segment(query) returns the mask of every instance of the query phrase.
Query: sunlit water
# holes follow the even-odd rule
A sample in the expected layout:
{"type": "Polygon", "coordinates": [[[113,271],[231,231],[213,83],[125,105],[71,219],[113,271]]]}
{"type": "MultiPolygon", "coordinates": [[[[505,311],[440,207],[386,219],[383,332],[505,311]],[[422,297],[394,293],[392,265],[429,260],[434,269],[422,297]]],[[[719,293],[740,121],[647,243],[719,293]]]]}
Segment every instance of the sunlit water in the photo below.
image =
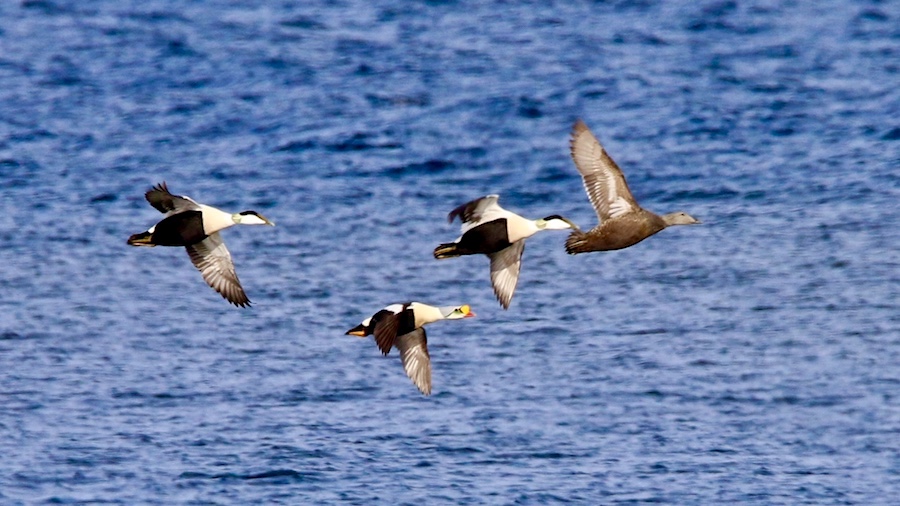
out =
{"type": "Polygon", "coordinates": [[[0,503],[223,504],[473,504],[620,503],[717,504],[895,504],[900,494],[900,205],[900,13],[895,2],[567,2],[534,4],[467,2],[257,2],[95,2],[24,0],[0,5],[0,503]],[[640,203],[656,212],[687,210],[705,224],[668,230],[628,250],[569,257],[562,248],[565,232],[547,232],[530,239],[512,308],[502,311],[491,293],[485,257],[433,261],[433,246],[457,238],[459,225],[446,223],[446,212],[471,198],[498,192],[505,207],[532,218],[560,213],[587,228],[596,220],[568,154],[568,128],[583,117],[623,168],[640,203]],[[255,209],[275,221],[278,227],[240,227],[223,232],[254,308],[235,309],[205,285],[182,249],[131,249],[124,240],[161,217],[143,201],[143,192],[162,179],[176,192],[231,211],[255,209]],[[478,318],[433,324],[429,330],[435,394],[424,398],[406,378],[395,353],[384,359],[373,343],[343,333],[388,303],[472,304],[478,318]]]}

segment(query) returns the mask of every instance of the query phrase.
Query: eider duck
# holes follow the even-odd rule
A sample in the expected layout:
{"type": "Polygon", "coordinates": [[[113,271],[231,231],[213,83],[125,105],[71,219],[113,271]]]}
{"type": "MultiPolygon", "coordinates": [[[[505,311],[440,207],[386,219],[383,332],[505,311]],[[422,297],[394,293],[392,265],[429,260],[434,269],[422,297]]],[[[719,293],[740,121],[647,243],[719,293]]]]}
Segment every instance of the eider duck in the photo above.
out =
{"type": "Polygon", "coordinates": [[[407,375],[424,395],[431,395],[431,366],[424,325],[441,320],[450,320],[474,317],[475,314],[468,305],[436,307],[417,302],[389,305],[350,330],[345,334],[363,337],[373,335],[376,343],[386,357],[393,346],[399,350],[402,363],[407,375]]]}
{"type": "Polygon", "coordinates": [[[697,224],[701,222],[684,212],[677,212],[659,216],[640,207],[630,192],[622,172],[582,120],[578,120],[573,127],[571,137],[571,154],[577,169],[581,174],[586,192],[599,217],[599,224],[587,233],[577,230],[570,234],[566,242],[566,249],[569,254],[622,249],[634,245],[669,226],[697,224]]]}
{"type": "Polygon", "coordinates": [[[231,256],[218,232],[236,224],[253,225],[275,225],[256,211],[245,211],[233,214],[197,202],[185,196],[177,196],[170,193],[164,181],[145,193],[146,200],[155,208],[165,214],[164,218],[145,232],[131,235],[126,243],[135,246],[185,246],[192,262],[201,273],[206,283],[232,304],[246,308],[250,303],[236,274],[231,256]]]}
{"type": "Polygon", "coordinates": [[[453,242],[439,245],[434,251],[434,258],[441,259],[456,257],[464,255],[485,254],[491,259],[491,281],[495,295],[504,309],[508,309],[516,287],[520,270],[521,259],[524,249],[525,239],[542,230],[578,229],[577,225],[558,215],[553,215],[537,220],[530,220],[502,208],[498,203],[499,195],[488,195],[459,206],[448,214],[448,221],[452,223],[456,217],[460,216],[462,235],[453,242]]]}

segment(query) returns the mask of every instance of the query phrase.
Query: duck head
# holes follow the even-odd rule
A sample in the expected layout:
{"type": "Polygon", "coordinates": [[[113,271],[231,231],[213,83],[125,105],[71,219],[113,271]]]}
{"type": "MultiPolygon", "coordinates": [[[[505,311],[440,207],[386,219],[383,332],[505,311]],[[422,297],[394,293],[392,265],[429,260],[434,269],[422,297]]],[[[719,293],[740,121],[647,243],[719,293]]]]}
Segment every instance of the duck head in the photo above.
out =
{"type": "Polygon", "coordinates": [[[684,225],[701,224],[700,220],[697,219],[684,212],[679,211],[679,212],[670,213],[663,216],[662,217],[667,226],[678,225],[684,225]]]}
{"type": "Polygon", "coordinates": [[[555,230],[574,229],[578,231],[579,227],[567,219],[559,215],[552,215],[541,219],[536,220],[535,223],[538,228],[542,230],[555,230]]]}
{"type": "Polygon", "coordinates": [[[458,319],[474,317],[476,316],[468,304],[466,304],[459,306],[445,306],[438,308],[445,319],[458,319]]]}
{"type": "Polygon", "coordinates": [[[247,210],[232,215],[232,219],[236,224],[253,225],[267,225],[274,226],[275,224],[257,212],[252,210],[247,210]]]}

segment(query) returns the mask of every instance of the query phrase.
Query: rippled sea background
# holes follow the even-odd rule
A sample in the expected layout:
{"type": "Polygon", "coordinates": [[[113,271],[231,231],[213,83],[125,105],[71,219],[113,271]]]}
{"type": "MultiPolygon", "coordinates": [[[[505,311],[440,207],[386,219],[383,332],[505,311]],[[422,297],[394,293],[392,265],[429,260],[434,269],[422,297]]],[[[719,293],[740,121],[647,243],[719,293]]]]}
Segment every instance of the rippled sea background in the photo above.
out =
{"type": "Polygon", "coordinates": [[[640,504],[896,504],[900,495],[900,4],[890,1],[600,1],[596,2],[132,1],[23,0],[0,6],[0,504],[640,504]],[[702,226],[676,227],[624,251],[567,256],[562,232],[546,232],[528,240],[518,291],[508,312],[495,302],[483,256],[435,262],[432,248],[459,235],[445,215],[459,203],[495,192],[507,208],[533,218],[559,213],[589,229],[596,219],[568,153],[568,130],[580,116],[623,168],[638,201],[655,212],[685,210],[704,221],[702,226]],[[238,310],[206,286],[181,248],[129,248],[124,240],[160,219],[142,193],[164,179],[172,191],[230,211],[256,209],[278,227],[237,227],[223,233],[254,308],[238,310]],[[388,303],[472,304],[476,319],[436,323],[429,328],[435,395],[423,398],[404,375],[396,352],[384,359],[373,343],[343,333],[388,303]]]}

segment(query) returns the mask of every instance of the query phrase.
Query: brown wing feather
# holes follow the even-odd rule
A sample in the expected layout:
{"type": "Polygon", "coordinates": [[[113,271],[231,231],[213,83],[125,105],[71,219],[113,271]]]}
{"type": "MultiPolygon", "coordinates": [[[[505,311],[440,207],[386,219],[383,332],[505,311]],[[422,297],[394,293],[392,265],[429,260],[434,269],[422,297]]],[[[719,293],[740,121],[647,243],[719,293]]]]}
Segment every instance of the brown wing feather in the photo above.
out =
{"type": "Polygon", "coordinates": [[[639,206],[634,199],[621,170],[608,154],[584,122],[579,119],[573,127],[570,141],[571,155],[576,166],[583,179],[586,192],[597,213],[601,223],[610,218],[612,211],[611,207],[619,197],[625,199],[631,206],[632,210],[636,210],[639,206]]]}
{"type": "Polygon", "coordinates": [[[376,321],[375,327],[373,332],[375,341],[381,351],[384,355],[388,354],[395,343],[399,324],[399,314],[394,314],[383,310],[384,315],[376,321]]]}

